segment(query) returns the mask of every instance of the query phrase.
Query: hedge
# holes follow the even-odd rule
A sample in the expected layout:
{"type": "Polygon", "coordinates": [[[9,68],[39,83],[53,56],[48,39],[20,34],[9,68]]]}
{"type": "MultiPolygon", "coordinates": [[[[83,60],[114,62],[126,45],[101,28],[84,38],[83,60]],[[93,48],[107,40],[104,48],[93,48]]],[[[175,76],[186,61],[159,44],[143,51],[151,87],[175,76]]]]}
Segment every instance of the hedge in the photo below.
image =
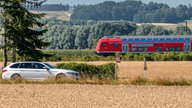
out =
{"type": "Polygon", "coordinates": [[[115,75],[115,65],[114,63],[110,63],[96,66],[97,65],[93,65],[82,63],[60,63],[55,65],[57,66],[55,67],[62,69],[67,69],[74,70],[80,72],[81,78],[85,78],[83,79],[87,78],[91,79],[95,78],[100,79],[110,79],[108,80],[114,79],[115,75]]]}

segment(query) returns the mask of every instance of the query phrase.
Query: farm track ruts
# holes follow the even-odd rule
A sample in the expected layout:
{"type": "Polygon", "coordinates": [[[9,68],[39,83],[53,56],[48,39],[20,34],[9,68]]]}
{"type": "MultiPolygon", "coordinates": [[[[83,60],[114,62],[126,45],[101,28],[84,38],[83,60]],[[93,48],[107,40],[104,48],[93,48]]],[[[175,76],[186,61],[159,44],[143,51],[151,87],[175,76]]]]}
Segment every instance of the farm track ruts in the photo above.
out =
{"type": "Polygon", "coordinates": [[[72,85],[66,84],[43,85],[35,84],[17,84],[11,85],[0,85],[0,107],[3,108],[154,108],[188,108],[192,107],[192,87],[188,86],[143,86],[121,85],[78,85],[70,84],[72,85]]]}

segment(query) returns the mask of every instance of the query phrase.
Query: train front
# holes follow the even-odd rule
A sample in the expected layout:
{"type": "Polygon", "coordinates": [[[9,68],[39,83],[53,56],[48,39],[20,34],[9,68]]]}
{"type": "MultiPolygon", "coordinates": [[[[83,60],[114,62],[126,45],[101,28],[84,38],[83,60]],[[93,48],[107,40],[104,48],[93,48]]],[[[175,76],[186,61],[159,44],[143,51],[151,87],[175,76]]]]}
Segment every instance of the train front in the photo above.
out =
{"type": "Polygon", "coordinates": [[[117,52],[121,52],[122,51],[122,47],[121,49],[122,45],[121,45],[122,39],[120,38],[101,38],[98,42],[96,46],[96,53],[99,55],[108,56],[109,55],[113,55],[117,52]]]}

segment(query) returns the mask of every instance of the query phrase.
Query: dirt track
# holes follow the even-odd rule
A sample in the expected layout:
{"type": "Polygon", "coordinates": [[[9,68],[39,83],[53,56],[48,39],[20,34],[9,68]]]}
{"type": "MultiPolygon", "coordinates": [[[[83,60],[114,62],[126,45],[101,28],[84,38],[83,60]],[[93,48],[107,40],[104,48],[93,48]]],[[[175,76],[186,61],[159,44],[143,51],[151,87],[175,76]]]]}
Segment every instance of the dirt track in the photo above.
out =
{"type": "Polygon", "coordinates": [[[31,85],[33,84],[25,85],[20,85],[14,84],[16,85],[0,85],[0,107],[3,108],[42,108],[102,108],[147,108],[151,107],[168,108],[187,108],[192,107],[192,87],[180,87],[174,86],[170,87],[160,86],[141,86],[119,85],[31,85]]]}

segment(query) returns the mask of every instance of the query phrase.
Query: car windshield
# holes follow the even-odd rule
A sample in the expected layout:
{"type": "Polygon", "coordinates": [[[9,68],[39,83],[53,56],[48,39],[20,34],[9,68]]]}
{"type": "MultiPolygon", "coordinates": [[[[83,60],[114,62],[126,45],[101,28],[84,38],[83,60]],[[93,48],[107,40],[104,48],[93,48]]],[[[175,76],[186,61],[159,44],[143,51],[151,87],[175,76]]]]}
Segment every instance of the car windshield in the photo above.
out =
{"type": "Polygon", "coordinates": [[[57,69],[57,68],[49,64],[45,63],[43,63],[51,69],[57,69]]]}

